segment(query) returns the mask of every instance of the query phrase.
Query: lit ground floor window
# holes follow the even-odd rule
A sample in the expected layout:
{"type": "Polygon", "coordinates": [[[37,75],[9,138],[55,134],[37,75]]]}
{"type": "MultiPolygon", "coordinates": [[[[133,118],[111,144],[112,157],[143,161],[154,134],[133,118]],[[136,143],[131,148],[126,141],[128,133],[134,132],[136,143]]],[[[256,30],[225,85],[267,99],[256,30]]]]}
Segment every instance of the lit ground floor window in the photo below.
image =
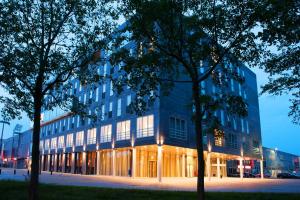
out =
{"type": "MultiPolygon", "coordinates": [[[[163,145],[164,146],[152,145],[147,145],[143,146],[129,147],[121,148],[96,150],[92,151],[64,152],[40,155],[40,162],[41,170],[48,171],[52,171],[68,173],[89,174],[95,174],[112,176],[124,176],[147,177],[152,178],[160,176],[161,177],[196,177],[198,172],[197,150],[193,149],[163,145]]],[[[237,164],[232,166],[228,164],[242,158],[238,156],[213,152],[209,153],[205,151],[204,153],[205,171],[205,176],[221,178],[233,173],[229,170],[234,167],[237,168],[237,164]]],[[[249,165],[242,167],[246,169],[252,166],[249,165]]],[[[247,163],[245,159],[243,163],[247,163]]],[[[237,170],[235,170],[235,174],[237,174],[237,170]]]]}

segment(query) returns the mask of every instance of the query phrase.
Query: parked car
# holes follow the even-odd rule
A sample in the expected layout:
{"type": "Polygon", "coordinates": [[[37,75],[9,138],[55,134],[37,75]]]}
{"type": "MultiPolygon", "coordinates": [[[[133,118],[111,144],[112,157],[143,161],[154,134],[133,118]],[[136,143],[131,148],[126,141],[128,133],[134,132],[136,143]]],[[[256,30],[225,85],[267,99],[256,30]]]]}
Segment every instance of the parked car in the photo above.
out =
{"type": "MultiPolygon", "coordinates": [[[[271,176],[272,175],[268,173],[264,173],[264,178],[270,178],[271,176]]],[[[259,173],[255,175],[256,178],[260,178],[261,176],[261,174],[259,173]]]]}
{"type": "Polygon", "coordinates": [[[277,176],[277,178],[283,178],[296,179],[300,179],[300,177],[297,176],[293,174],[289,173],[278,173],[277,176]]]}
{"type": "Polygon", "coordinates": [[[255,178],[255,175],[251,173],[244,173],[244,177],[247,178],[255,178]]]}

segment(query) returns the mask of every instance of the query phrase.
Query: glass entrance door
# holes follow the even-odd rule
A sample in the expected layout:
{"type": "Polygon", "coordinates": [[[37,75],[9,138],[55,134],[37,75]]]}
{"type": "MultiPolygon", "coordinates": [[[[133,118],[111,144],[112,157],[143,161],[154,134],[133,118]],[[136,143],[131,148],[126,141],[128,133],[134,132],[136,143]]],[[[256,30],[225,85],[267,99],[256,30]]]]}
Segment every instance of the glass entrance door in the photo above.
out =
{"type": "Polygon", "coordinates": [[[155,161],[149,161],[148,164],[148,177],[157,177],[157,162],[155,161]]]}

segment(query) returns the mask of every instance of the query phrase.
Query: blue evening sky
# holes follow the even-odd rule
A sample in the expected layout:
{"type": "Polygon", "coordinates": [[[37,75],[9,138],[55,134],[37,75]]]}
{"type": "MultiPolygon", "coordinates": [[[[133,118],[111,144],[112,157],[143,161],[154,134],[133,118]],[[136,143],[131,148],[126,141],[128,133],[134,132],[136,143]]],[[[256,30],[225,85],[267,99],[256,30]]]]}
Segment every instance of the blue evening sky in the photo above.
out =
{"type": "MultiPolygon", "coordinates": [[[[264,95],[259,97],[260,111],[261,126],[263,145],[264,146],[272,148],[277,148],[282,151],[284,151],[295,154],[300,155],[300,147],[299,143],[300,139],[300,126],[293,124],[288,116],[289,106],[290,104],[288,95],[280,96],[276,96],[264,95]]],[[[6,126],[4,133],[4,138],[11,137],[14,126],[18,123],[23,125],[23,130],[27,130],[32,124],[24,113],[22,120],[13,120],[10,126],[6,126]]],[[[258,69],[252,69],[257,75],[258,88],[260,91],[260,86],[267,81],[267,76],[262,70],[258,69]]],[[[3,90],[0,87],[0,94],[1,96],[5,94],[3,90]]],[[[2,126],[0,126],[0,131],[2,131],[2,126]]]]}

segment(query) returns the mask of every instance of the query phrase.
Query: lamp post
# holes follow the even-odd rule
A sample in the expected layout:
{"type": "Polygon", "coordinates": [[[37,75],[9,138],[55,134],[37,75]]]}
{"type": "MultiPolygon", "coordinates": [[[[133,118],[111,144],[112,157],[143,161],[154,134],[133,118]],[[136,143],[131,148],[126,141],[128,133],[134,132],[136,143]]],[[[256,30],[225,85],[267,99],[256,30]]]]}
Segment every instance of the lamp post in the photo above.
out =
{"type": "Polygon", "coordinates": [[[3,146],[3,140],[4,126],[5,124],[10,125],[10,123],[6,121],[2,120],[3,121],[0,121],[1,124],[2,122],[2,126],[1,139],[0,148],[1,164],[2,166],[3,160],[2,161],[3,154],[2,148],[3,146]]]}

